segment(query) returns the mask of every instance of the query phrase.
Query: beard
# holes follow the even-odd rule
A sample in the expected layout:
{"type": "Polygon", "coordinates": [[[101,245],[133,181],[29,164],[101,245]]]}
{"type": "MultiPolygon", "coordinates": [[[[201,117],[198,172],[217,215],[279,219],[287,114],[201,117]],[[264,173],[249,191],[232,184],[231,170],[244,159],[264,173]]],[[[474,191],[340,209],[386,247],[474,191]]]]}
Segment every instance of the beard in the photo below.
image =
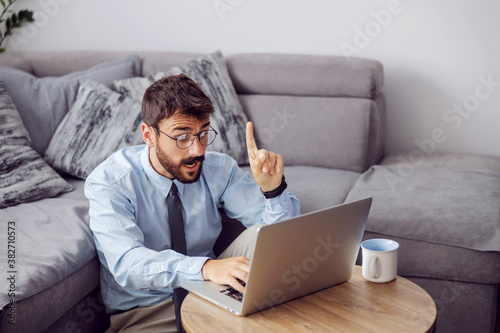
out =
{"type": "Polygon", "coordinates": [[[199,180],[200,177],[204,159],[205,159],[204,155],[193,157],[188,158],[183,160],[178,164],[169,159],[157,146],[156,148],[156,153],[158,160],[160,163],[168,173],[180,182],[185,184],[189,183],[193,183],[199,180]],[[198,168],[194,171],[190,171],[183,173],[182,169],[181,169],[184,164],[192,165],[196,162],[200,162],[198,168]]]}

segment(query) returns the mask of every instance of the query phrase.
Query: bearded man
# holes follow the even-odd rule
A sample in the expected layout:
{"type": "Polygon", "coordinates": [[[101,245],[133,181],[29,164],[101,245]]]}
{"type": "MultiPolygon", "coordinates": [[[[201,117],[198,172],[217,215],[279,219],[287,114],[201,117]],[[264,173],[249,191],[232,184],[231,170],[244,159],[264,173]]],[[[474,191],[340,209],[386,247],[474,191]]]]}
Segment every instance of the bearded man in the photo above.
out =
{"type": "Polygon", "coordinates": [[[210,116],[214,111],[211,101],[195,82],[182,74],[162,78],[149,87],[144,95],[142,110],[142,134],[145,145],[124,148],[113,154],[93,171],[86,180],[85,193],[90,203],[90,223],[101,265],[101,291],[106,310],[111,316],[111,326],[107,332],[177,332],[173,295],[183,280],[210,280],[216,283],[228,285],[241,292],[245,291],[241,281],[246,282],[255,235],[255,225],[269,224],[298,215],[301,207],[295,196],[287,191],[283,173],[284,165],[282,156],[256,147],[252,123],[247,123],[246,142],[253,179],[239,168],[235,160],[225,154],[205,151],[218,135],[210,125],[210,116]],[[220,207],[230,217],[241,221],[247,228],[219,257],[215,257],[213,247],[222,229],[220,207]],[[174,223],[174,219],[180,221],[180,226],[174,223]]]}

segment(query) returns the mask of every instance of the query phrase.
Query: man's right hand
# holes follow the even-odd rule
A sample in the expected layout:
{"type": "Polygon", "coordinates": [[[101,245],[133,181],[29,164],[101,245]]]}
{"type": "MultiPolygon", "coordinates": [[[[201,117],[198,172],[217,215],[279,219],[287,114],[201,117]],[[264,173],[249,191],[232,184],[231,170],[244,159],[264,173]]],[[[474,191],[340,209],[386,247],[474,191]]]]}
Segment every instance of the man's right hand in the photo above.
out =
{"type": "Polygon", "coordinates": [[[244,293],[245,289],[236,279],[239,279],[245,282],[247,281],[248,274],[250,266],[250,261],[248,258],[240,256],[241,257],[234,257],[223,259],[212,260],[212,259],[207,260],[203,266],[201,272],[204,279],[209,280],[221,285],[229,285],[240,292],[244,293]]]}

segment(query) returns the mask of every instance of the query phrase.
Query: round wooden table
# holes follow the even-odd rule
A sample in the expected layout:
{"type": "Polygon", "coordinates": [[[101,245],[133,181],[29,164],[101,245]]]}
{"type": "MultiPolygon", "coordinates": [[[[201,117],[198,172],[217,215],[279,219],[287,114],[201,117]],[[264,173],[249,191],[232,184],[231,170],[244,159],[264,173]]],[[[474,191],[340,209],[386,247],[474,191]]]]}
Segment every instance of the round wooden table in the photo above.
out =
{"type": "Polygon", "coordinates": [[[434,301],[422,288],[408,280],[398,276],[394,281],[380,284],[367,281],[362,277],[361,266],[356,266],[352,277],[348,282],[290,301],[272,308],[243,317],[237,316],[191,293],[184,300],[181,311],[183,325],[187,332],[193,333],[202,332],[206,333],[235,332],[391,332],[432,332],[435,326],[436,314],[436,307],[434,301]]]}

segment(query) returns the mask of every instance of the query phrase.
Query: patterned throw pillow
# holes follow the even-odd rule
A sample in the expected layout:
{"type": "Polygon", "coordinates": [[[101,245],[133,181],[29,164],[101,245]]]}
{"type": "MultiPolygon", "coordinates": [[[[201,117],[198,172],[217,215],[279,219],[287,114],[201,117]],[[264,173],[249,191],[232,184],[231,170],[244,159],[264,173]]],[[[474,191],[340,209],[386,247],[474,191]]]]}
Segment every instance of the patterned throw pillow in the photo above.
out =
{"type": "Polygon", "coordinates": [[[116,60],[103,62],[86,70],[78,71],[59,77],[48,77],[38,78],[29,73],[11,67],[0,67],[0,76],[20,115],[22,120],[32,139],[32,148],[43,155],[55,130],[70,108],[75,100],[79,85],[85,81],[92,80],[102,83],[110,87],[113,80],[135,77],[141,74],[141,60],[136,54],[116,60]]]}
{"type": "Polygon", "coordinates": [[[92,170],[114,152],[124,147],[143,143],[141,127],[142,120],[141,115],[141,103],[113,91],[101,84],[93,81],[88,81],[80,86],[76,100],[68,113],[58,127],[46,151],[45,158],[50,165],[61,171],[82,179],[86,178],[92,170]]]}
{"type": "Polygon", "coordinates": [[[183,66],[177,66],[172,68],[165,72],[159,72],[153,75],[146,77],[139,77],[114,81],[113,86],[115,90],[136,100],[141,102],[145,91],[149,86],[157,80],[165,76],[183,73],[195,81],[210,99],[214,105],[215,111],[212,117],[211,125],[219,134],[215,142],[206,149],[226,153],[235,159],[240,165],[244,164],[248,164],[248,158],[245,137],[246,124],[248,120],[244,112],[230,78],[225,61],[221,52],[218,51],[214,53],[202,56],[194,60],[183,66]]]}
{"type": "Polygon", "coordinates": [[[72,187],[62,178],[43,160],[41,156],[30,147],[30,138],[13,103],[2,82],[0,80],[0,208],[5,208],[9,206],[55,196],[60,193],[66,192],[72,190],[72,187]]]}

